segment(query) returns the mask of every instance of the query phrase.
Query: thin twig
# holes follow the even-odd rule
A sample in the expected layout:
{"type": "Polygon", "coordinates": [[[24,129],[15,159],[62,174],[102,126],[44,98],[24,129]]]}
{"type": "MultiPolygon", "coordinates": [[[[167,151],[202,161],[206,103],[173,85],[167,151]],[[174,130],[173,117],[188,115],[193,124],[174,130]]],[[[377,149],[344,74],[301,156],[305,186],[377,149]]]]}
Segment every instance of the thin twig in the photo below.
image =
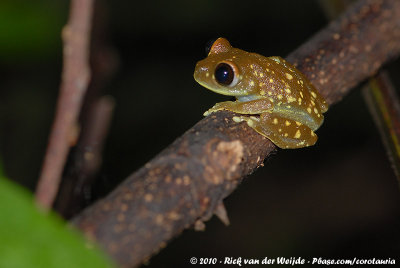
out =
{"type": "MultiPolygon", "coordinates": [[[[166,245],[167,241],[195,223],[209,219],[216,210],[221,211],[222,200],[233,191],[243,178],[253,172],[276,147],[267,139],[256,133],[244,123],[238,124],[232,121],[233,112],[221,111],[204,118],[177,140],[143,167],[129,177],[110,194],[87,209],[71,221],[89,237],[99,242],[122,267],[136,266],[166,245]]],[[[358,2],[345,13],[287,57],[288,61],[296,63],[298,67],[320,91],[330,104],[338,102],[355,86],[374,73],[388,60],[400,54],[400,0],[366,0],[358,2]]]]}
{"type": "Polygon", "coordinates": [[[81,131],[78,143],[73,149],[69,155],[68,161],[64,169],[62,181],[60,187],[54,207],[57,212],[65,218],[68,219],[75,215],[90,203],[92,199],[92,187],[97,177],[97,172],[101,166],[103,146],[108,133],[109,127],[112,117],[114,102],[112,98],[108,96],[102,96],[105,88],[118,66],[118,57],[114,50],[108,43],[108,19],[107,15],[108,8],[105,2],[100,0],[95,2],[93,18],[93,24],[91,38],[90,58],[91,74],[91,80],[87,90],[79,118],[81,126],[81,131]]]}
{"type": "Polygon", "coordinates": [[[78,144],[71,153],[72,159],[70,165],[67,165],[67,170],[64,175],[62,185],[55,204],[55,210],[62,215],[67,220],[82,210],[88,204],[91,197],[91,188],[99,168],[102,162],[102,152],[105,140],[107,136],[115,104],[113,99],[109,96],[105,96],[91,103],[91,110],[87,117],[86,123],[83,127],[80,139],[78,144]]]}
{"type": "Polygon", "coordinates": [[[71,5],[69,21],[62,31],[62,36],[64,44],[64,48],[63,52],[64,60],[62,78],[56,113],[51,132],[48,145],[36,191],[36,201],[40,207],[47,210],[51,208],[58,190],[63,169],[70,146],[77,140],[78,132],[77,119],[90,77],[90,72],[88,63],[89,59],[89,44],[93,5],[93,0],[72,0],[71,5]]]}

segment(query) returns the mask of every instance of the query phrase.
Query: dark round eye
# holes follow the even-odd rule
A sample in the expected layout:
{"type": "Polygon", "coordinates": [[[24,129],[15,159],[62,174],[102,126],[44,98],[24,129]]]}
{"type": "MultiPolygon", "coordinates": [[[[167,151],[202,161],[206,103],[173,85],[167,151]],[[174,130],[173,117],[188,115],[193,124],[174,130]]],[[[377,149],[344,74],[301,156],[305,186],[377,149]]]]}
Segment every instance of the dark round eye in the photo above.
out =
{"type": "Polygon", "coordinates": [[[206,55],[207,57],[210,52],[211,48],[214,43],[218,38],[214,38],[210,40],[206,43],[205,49],[206,55]]]}
{"type": "Polygon", "coordinates": [[[222,85],[231,85],[235,77],[235,73],[233,69],[229,64],[225,63],[222,63],[218,64],[215,70],[215,78],[218,83],[222,85]]]}

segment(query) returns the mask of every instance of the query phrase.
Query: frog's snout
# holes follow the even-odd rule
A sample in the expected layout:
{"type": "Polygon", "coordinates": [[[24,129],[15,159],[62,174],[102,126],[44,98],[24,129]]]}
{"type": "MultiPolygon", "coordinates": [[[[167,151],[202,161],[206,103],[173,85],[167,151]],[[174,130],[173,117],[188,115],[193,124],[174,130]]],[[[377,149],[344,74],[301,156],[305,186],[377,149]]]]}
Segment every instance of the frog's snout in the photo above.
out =
{"type": "Polygon", "coordinates": [[[209,68],[201,64],[201,60],[200,62],[197,62],[194,73],[194,78],[197,82],[201,84],[203,82],[209,77],[210,77],[209,68]]]}

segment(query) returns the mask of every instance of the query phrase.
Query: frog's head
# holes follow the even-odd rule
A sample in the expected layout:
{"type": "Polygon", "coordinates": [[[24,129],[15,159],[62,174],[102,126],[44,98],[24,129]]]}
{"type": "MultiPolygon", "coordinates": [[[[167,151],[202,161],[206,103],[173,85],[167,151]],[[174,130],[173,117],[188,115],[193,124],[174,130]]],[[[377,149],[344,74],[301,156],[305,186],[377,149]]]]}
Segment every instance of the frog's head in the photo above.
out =
{"type": "Polygon", "coordinates": [[[207,50],[208,56],[196,64],[194,75],[194,79],[200,84],[210,90],[220,94],[232,96],[244,96],[252,94],[254,90],[254,83],[247,83],[243,79],[243,66],[240,66],[239,62],[242,57],[242,53],[248,53],[246,52],[232,47],[226,38],[218,38],[207,50]]]}

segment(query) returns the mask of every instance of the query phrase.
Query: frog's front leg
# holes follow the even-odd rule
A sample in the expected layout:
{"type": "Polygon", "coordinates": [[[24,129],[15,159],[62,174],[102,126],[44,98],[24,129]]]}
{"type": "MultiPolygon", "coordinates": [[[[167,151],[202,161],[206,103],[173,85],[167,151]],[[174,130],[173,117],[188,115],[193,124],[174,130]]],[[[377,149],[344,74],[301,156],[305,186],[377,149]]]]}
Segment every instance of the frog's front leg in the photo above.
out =
{"type": "Polygon", "coordinates": [[[277,115],[273,113],[262,113],[259,117],[253,116],[242,116],[234,117],[233,120],[237,122],[246,121],[249,126],[262,135],[269,139],[277,146],[284,149],[292,149],[305,147],[309,146],[314,145],[317,140],[317,136],[309,127],[294,120],[284,118],[277,115]]]}
{"type": "Polygon", "coordinates": [[[273,108],[271,101],[265,98],[261,98],[263,99],[259,99],[245,102],[235,101],[229,101],[217,103],[210,109],[205,112],[203,116],[207,116],[212,113],[221,110],[228,110],[236,113],[243,114],[259,114],[269,112],[271,112],[273,108]]]}

